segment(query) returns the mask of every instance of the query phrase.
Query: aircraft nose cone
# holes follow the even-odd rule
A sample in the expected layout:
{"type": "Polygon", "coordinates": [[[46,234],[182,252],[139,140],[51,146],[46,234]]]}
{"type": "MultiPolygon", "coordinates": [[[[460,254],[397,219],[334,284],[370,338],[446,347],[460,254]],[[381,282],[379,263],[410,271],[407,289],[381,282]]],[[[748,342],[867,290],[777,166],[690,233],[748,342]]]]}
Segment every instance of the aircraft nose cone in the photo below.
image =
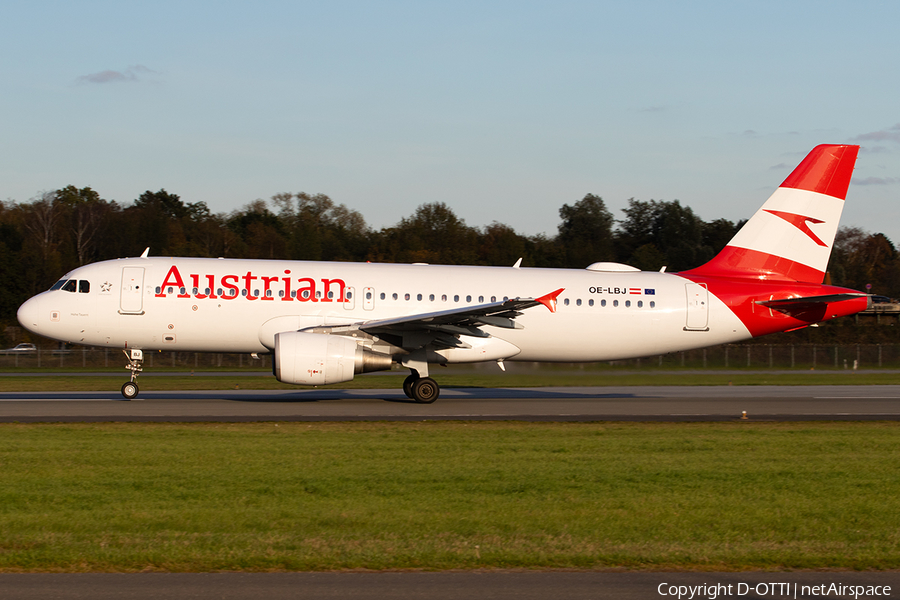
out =
{"type": "Polygon", "coordinates": [[[19,322],[24,328],[33,333],[39,333],[39,320],[40,312],[39,305],[40,303],[37,298],[31,298],[20,306],[17,312],[17,318],[19,322]]]}

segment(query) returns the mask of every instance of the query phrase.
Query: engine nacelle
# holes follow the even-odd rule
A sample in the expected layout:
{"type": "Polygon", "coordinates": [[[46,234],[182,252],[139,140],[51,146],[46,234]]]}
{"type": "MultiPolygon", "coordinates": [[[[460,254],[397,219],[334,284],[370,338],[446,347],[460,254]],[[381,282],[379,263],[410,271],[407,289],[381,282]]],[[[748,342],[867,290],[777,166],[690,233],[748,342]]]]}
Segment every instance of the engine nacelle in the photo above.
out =
{"type": "Polygon", "coordinates": [[[273,369],[276,379],[285,383],[304,385],[322,385],[350,381],[358,373],[390,369],[392,360],[390,355],[372,352],[360,347],[354,339],[336,335],[292,331],[275,334],[273,369]]]}

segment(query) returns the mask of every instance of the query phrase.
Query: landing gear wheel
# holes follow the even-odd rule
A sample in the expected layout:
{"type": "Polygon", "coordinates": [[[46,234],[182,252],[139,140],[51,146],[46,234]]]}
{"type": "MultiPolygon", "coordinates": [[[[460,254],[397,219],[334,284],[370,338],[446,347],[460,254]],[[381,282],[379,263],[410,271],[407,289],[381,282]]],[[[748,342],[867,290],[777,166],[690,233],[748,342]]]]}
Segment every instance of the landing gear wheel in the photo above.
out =
{"type": "Polygon", "coordinates": [[[142,370],[143,354],[141,349],[122,350],[129,361],[125,368],[131,372],[131,376],[130,381],[122,385],[121,392],[127,401],[137,397],[139,390],[135,380],[142,370]]]}
{"type": "Polygon", "coordinates": [[[128,400],[130,400],[138,396],[139,390],[138,385],[134,382],[127,382],[122,386],[121,391],[122,395],[128,400]]]}
{"type": "Polygon", "coordinates": [[[413,384],[419,379],[419,375],[410,375],[404,380],[402,388],[405,394],[408,398],[413,399],[412,388],[413,384]]]}
{"type": "Polygon", "coordinates": [[[437,383],[432,379],[428,377],[418,379],[411,384],[411,397],[418,403],[429,404],[434,402],[439,397],[440,389],[437,383]]]}

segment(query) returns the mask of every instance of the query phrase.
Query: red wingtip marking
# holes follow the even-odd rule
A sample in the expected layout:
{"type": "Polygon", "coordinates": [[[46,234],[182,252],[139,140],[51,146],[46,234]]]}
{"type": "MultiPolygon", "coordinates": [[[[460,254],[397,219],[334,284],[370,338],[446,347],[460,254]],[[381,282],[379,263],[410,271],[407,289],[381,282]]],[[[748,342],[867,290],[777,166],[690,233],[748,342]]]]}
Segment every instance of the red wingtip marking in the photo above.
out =
{"type": "Polygon", "coordinates": [[[850,145],[820,145],[816,146],[780,186],[817,192],[841,199],[845,199],[860,146],[850,145]]]}
{"type": "Polygon", "coordinates": [[[537,298],[536,301],[546,306],[552,313],[556,313],[557,303],[557,297],[563,292],[565,288],[561,288],[557,290],[541,297],[537,298]]]}

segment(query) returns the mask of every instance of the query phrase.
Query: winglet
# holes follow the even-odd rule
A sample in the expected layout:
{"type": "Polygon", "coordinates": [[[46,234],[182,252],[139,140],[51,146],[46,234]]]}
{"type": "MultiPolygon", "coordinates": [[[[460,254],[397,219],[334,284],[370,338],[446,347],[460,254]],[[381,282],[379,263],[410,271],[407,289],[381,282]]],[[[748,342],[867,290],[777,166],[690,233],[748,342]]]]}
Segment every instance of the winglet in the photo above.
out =
{"type": "Polygon", "coordinates": [[[560,289],[535,299],[538,302],[544,305],[549,309],[551,313],[555,313],[557,306],[557,297],[563,292],[565,288],[560,288],[560,289]]]}

